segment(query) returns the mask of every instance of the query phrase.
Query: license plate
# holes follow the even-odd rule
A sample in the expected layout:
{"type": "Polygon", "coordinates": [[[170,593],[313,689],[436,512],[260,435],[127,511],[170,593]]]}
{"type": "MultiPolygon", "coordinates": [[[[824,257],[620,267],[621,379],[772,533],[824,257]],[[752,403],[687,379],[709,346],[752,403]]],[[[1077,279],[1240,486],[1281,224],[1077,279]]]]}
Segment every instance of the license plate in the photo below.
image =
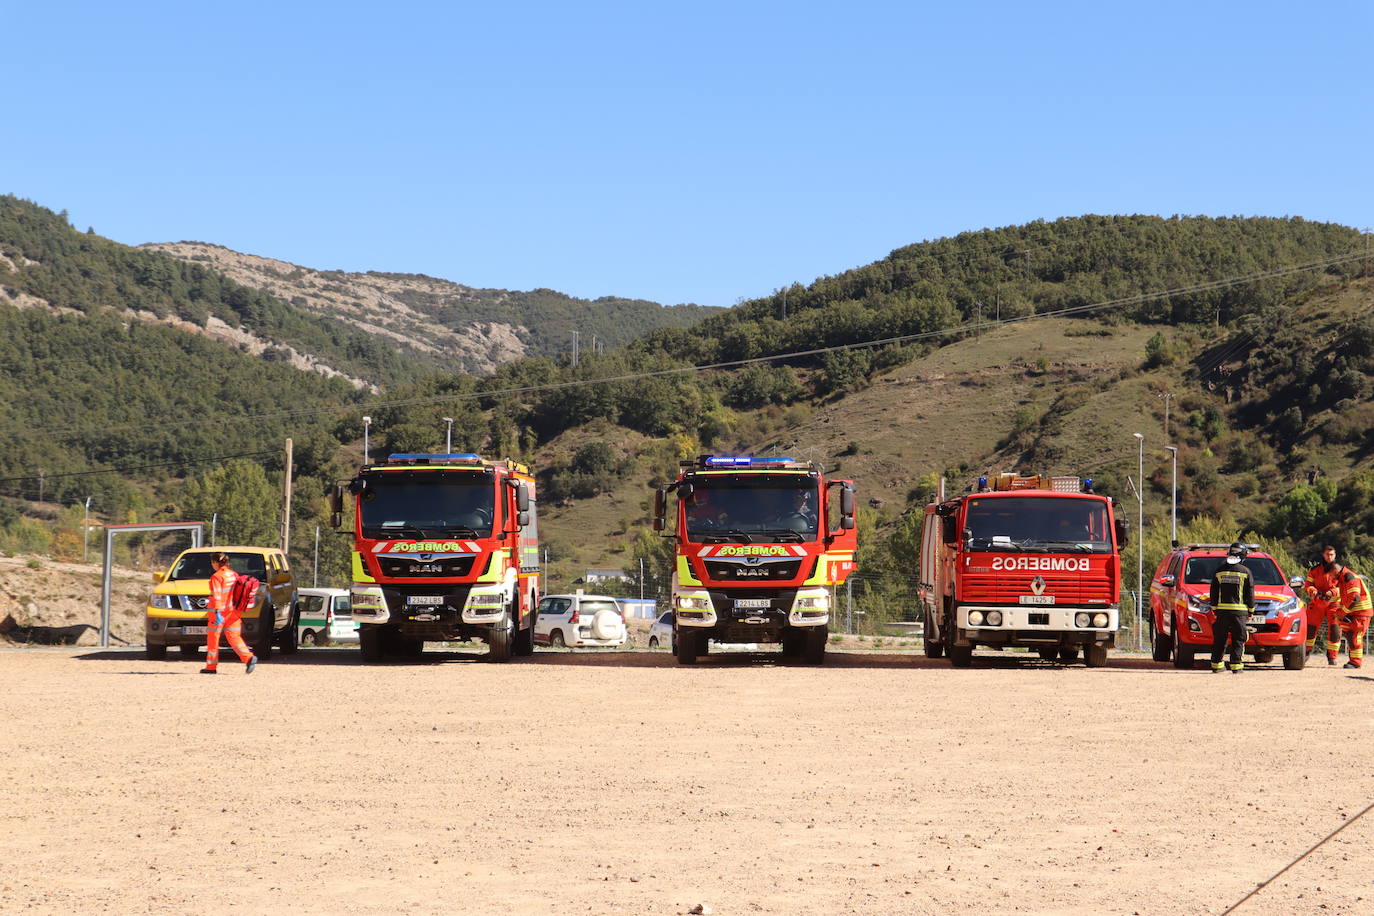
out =
{"type": "Polygon", "coordinates": [[[1250,615],[1247,622],[1252,625],[1261,625],[1265,623],[1267,619],[1267,616],[1262,614],[1250,615]]]}
{"type": "Polygon", "coordinates": [[[201,626],[188,626],[182,628],[182,635],[207,635],[207,627],[201,626]]]}
{"type": "Polygon", "coordinates": [[[436,606],[444,603],[444,598],[441,596],[410,596],[407,600],[408,604],[414,606],[436,606]]]}
{"type": "Polygon", "coordinates": [[[771,607],[771,599],[765,598],[735,599],[734,607],[738,609],[761,608],[767,608],[771,607]]]}
{"type": "Polygon", "coordinates": [[[1054,605],[1056,601],[1055,596],[1049,595],[1024,595],[1019,597],[1019,603],[1023,605],[1054,605]]]}

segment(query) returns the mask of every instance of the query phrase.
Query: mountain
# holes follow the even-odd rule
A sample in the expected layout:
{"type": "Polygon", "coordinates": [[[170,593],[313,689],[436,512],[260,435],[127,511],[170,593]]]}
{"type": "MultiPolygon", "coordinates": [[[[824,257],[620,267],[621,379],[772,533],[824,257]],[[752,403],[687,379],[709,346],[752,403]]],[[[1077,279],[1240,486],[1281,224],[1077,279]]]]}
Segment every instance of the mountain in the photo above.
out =
{"type": "Polygon", "coordinates": [[[696,305],[663,306],[653,302],[610,297],[584,301],[546,288],[526,292],[475,288],[418,274],[325,272],[201,242],[149,243],[142,249],[160,252],[187,262],[203,264],[244,285],[263,291],[313,314],[334,318],[417,353],[426,365],[450,371],[488,373],[501,363],[525,356],[570,355],[575,330],[583,352],[619,347],[658,327],[685,328],[722,309],[696,305]]]}

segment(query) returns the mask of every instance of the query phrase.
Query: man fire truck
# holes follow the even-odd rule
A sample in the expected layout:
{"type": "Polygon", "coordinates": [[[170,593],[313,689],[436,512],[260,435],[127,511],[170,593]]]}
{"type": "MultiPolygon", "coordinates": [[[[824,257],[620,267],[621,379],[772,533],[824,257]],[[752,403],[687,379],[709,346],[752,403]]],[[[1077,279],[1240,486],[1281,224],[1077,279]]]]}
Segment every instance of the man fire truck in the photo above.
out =
{"type": "MultiPolygon", "coordinates": [[[[506,661],[513,655],[531,655],[534,616],[539,596],[539,560],[535,483],[527,468],[510,461],[488,461],[474,454],[392,454],[385,464],[366,466],[345,486],[355,500],[352,606],[364,662],[379,661],[386,652],[416,656],[426,642],[478,638],[488,643],[490,661],[506,661]]],[[[333,527],[341,525],[345,485],[340,484],[331,493],[333,527]]]]}
{"type": "Polygon", "coordinates": [[[671,588],[677,661],[688,665],[709,652],[710,642],[779,643],[784,655],[813,664],[823,663],[831,605],[831,587],[844,582],[853,569],[857,540],[853,482],[826,479],[820,466],[783,457],[704,456],[682,464],[676,482],[656,492],[654,529],[664,531],[668,493],[676,493],[676,565],[671,588]]]}
{"type": "Polygon", "coordinates": [[[976,645],[999,649],[1009,646],[1033,647],[1044,660],[1076,661],[1081,650],[1088,667],[1104,666],[1118,626],[1120,590],[1119,547],[1126,542],[1125,525],[1114,518],[1112,499],[1092,492],[1092,481],[1071,477],[1021,476],[1009,473],[979,479],[975,492],[951,499],[940,498],[926,507],[921,545],[919,595],[923,607],[925,653],[934,659],[946,654],[956,667],[969,667],[976,645]]]}

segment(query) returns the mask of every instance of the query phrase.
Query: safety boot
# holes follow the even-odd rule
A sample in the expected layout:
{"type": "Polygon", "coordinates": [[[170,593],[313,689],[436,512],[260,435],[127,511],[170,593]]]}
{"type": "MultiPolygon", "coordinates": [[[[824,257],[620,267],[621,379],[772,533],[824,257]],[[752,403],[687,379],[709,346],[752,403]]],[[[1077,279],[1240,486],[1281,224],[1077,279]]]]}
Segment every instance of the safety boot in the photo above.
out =
{"type": "Polygon", "coordinates": [[[1358,669],[1362,667],[1362,662],[1358,660],[1350,659],[1343,667],[1347,669],[1358,669]]]}
{"type": "Polygon", "coordinates": [[[1241,673],[1243,671],[1244,667],[1243,663],[1236,663],[1227,665],[1232,675],[1241,673]]]}
{"type": "Polygon", "coordinates": [[[1211,665],[1211,673],[1220,673],[1223,669],[1223,664],[1219,662],[1212,662],[1211,665]]]}

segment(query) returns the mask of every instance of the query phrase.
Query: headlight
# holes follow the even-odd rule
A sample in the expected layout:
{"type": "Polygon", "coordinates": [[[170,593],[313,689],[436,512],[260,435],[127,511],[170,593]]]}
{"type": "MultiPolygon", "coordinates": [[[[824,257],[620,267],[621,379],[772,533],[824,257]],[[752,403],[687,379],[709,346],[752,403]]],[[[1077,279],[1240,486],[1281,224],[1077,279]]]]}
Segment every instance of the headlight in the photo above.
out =
{"type": "Polygon", "coordinates": [[[1279,614],[1288,614],[1293,613],[1299,608],[1299,603],[1297,597],[1292,597],[1280,602],[1274,610],[1279,614]]]}
{"type": "Polygon", "coordinates": [[[1106,627],[1108,624],[1110,619],[1108,614],[1104,613],[1098,613],[1093,616],[1092,621],[1093,627],[1099,628],[1106,627]]]}
{"type": "Polygon", "coordinates": [[[794,608],[800,610],[828,610],[829,604],[829,596],[825,594],[810,596],[797,596],[794,602],[794,608]]]}
{"type": "Polygon", "coordinates": [[[711,608],[711,602],[709,596],[693,595],[680,595],[675,596],[675,604],[678,609],[696,609],[707,610],[711,608]]]}
{"type": "Polygon", "coordinates": [[[981,626],[984,621],[984,616],[983,612],[974,610],[976,611],[970,611],[967,618],[969,626],[981,626]]]}
{"type": "Polygon", "coordinates": [[[1002,624],[1003,616],[1001,612],[995,610],[987,613],[986,618],[987,624],[991,626],[999,626],[1002,624]]]}
{"type": "Polygon", "coordinates": [[[1091,615],[1086,612],[1078,612],[1075,616],[1074,620],[1076,627],[1088,627],[1091,623],[1091,615]]]}
{"type": "Polygon", "coordinates": [[[475,610],[500,609],[505,607],[505,597],[503,592],[482,592],[475,590],[468,595],[467,607],[475,610]]]}
{"type": "Polygon", "coordinates": [[[1209,601],[1198,596],[1188,595],[1187,602],[1190,609],[1197,612],[1203,613],[1212,611],[1209,601]]]}
{"type": "Polygon", "coordinates": [[[157,609],[172,609],[179,608],[179,602],[175,600],[179,597],[165,594],[153,594],[149,602],[150,606],[157,609]]]}
{"type": "Polygon", "coordinates": [[[387,606],[384,594],[381,587],[365,586],[363,587],[354,587],[351,591],[352,604],[354,608],[365,609],[377,609],[386,610],[387,606]]]}

